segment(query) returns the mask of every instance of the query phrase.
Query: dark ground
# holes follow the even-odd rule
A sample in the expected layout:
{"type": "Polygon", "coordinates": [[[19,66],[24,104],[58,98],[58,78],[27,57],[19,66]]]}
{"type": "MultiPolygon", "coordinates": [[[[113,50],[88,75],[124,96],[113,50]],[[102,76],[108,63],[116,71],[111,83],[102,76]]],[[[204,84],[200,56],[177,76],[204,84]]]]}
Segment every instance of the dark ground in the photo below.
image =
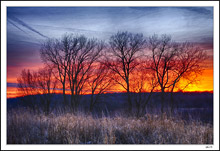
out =
{"type": "MultiPolygon", "coordinates": [[[[195,92],[185,93],[177,92],[179,93],[174,93],[174,101],[175,109],[174,113],[179,116],[179,115],[183,118],[187,120],[199,120],[206,123],[213,123],[213,93],[205,92],[199,93],[195,92]]],[[[94,107],[93,113],[97,115],[103,114],[107,113],[108,114],[124,111],[127,107],[126,94],[122,93],[114,93],[110,94],[103,94],[94,107]]],[[[152,97],[147,106],[147,112],[151,113],[158,114],[160,110],[161,101],[160,100],[160,93],[155,92],[152,97]]],[[[23,103],[22,98],[15,98],[7,99],[7,109],[9,110],[18,107],[26,107],[30,105],[23,103]]],[[[88,111],[90,102],[90,95],[85,95],[81,97],[80,104],[80,108],[84,111],[88,111]]],[[[63,103],[62,102],[62,95],[58,94],[55,94],[52,100],[51,109],[54,109],[54,107],[62,107],[63,103]]],[[[171,94],[167,93],[165,103],[165,110],[169,112],[170,100],[170,95],[171,94]]],[[[149,94],[147,93],[142,93],[142,97],[146,99],[149,94]]],[[[39,104],[41,103],[39,101],[31,102],[30,100],[30,103],[39,104]]],[[[132,102],[134,111],[135,111],[135,101],[132,102]]],[[[132,94],[133,97],[138,94],[132,94]]],[[[68,96],[69,101],[71,96],[68,96]]]]}

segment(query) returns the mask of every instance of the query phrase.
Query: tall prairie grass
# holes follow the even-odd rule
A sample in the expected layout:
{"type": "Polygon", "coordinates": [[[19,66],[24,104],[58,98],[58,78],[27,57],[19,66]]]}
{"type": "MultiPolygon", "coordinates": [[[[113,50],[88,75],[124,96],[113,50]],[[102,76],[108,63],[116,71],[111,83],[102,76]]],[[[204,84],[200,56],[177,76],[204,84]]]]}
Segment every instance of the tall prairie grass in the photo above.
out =
{"type": "Polygon", "coordinates": [[[179,118],[173,118],[165,115],[161,116],[150,114],[146,114],[145,117],[138,118],[134,117],[128,117],[119,114],[112,117],[104,116],[100,117],[96,117],[82,113],[73,114],[69,113],[62,113],[45,115],[43,114],[38,114],[22,109],[12,110],[7,112],[7,143],[10,144],[213,144],[213,127],[211,124],[207,124],[197,121],[185,121],[179,118]]]}

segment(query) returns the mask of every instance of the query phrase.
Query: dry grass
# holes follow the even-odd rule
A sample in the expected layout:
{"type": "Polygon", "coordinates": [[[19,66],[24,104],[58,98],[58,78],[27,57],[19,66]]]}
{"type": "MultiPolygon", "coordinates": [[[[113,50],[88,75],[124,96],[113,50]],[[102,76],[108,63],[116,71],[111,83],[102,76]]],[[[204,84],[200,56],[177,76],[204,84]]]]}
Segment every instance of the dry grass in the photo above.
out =
{"type": "Polygon", "coordinates": [[[16,110],[12,111],[9,111],[7,117],[7,143],[10,144],[77,144],[213,144],[213,130],[212,125],[194,121],[188,122],[178,119],[167,118],[164,114],[164,117],[153,115],[148,115],[144,118],[126,117],[120,115],[115,117],[109,117],[95,118],[90,115],[79,114],[75,115],[69,113],[65,113],[57,115],[51,114],[47,116],[40,114],[34,114],[24,110],[16,110]]]}

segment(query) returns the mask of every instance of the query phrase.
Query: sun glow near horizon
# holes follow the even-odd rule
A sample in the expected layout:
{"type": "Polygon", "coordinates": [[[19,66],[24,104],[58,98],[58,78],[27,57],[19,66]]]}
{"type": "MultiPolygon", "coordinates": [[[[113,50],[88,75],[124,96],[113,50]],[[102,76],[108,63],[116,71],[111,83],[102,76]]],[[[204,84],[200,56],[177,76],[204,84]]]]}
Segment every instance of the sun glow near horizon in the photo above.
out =
{"type": "MultiPolygon", "coordinates": [[[[212,69],[207,69],[203,71],[202,75],[199,75],[197,83],[191,84],[184,89],[183,90],[179,89],[182,88],[186,86],[186,81],[182,80],[179,83],[179,87],[174,90],[174,92],[180,92],[178,91],[185,92],[213,92],[213,69],[211,68],[212,69]]],[[[7,98],[11,98],[22,97],[23,95],[19,92],[17,87],[13,86],[7,86],[7,98]]],[[[111,93],[121,93],[125,92],[125,89],[122,87],[118,85],[114,85],[116,86],[113,86],[111,93]]],[[[13,79],[8,79],[8,83],[14,82],[15,84],[17,81],[17,79],[15,78],[13,79]]],[[[60,94],[62,94],[62,90],[56,90],[55,93],[60,94]]],[[[70,90],[68,89],[66,89],[66,94],[71,94],[70,90]]],[[[86,92],[83,94],[90,94],[90,92],[86,92]]],[[[146,92],[149,92],[151,90],[146,90],[146,92]]],[[[157,90],[156,92],[158,92],[157,90]]],[[[108,93],[107,91],[106,93],[108,93]]]]}

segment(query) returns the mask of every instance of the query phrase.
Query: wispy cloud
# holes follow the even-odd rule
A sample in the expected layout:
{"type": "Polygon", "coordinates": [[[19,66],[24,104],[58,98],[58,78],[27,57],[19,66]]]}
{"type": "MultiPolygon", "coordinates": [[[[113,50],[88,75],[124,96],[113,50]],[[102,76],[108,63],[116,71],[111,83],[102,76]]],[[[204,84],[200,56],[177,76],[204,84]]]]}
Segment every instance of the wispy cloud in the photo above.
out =
{"type": "Polygon", "coordinates": [[[47,33],[49,37],[54,37],[55,32],[57,34],[63,33],[60,35],[63,35],[65,33],[73,33],[77,35],[81,35],[80,34],[87,36],[91,38],[96,38],[104,40],[109,37],[113,34],[115,33],[113,32],[101,30],[92,30],[80,28],[65,27],[49,25],[34,25],[34,24],[31,26],[38,28],[43,30],[41,31],[51,31],[47,33]],[[60,32],[57,32],[58,31],[60,32]]]}
{"type": "MultiPolygon", "coordinates": [[[[26,23],[22,21],[14,16],[10,15],[9,17],[8,15],[8,18],[20,25],[23,25],[21,26],[25,27],[33,32],[34,32],[41,36],[45,38],[49,38],[48,37],[44,35],[30,26],[26,23]]],[[[12,25],[16,26],[18,28],[15,24],[12,25]]]]}
{"type": "Polygon", "coordinates": [[[8,22],[18,29],[27,34],[27,32],[26,32],[15,24],[11,21],[8,19],[7,20],[8,22]]]}

